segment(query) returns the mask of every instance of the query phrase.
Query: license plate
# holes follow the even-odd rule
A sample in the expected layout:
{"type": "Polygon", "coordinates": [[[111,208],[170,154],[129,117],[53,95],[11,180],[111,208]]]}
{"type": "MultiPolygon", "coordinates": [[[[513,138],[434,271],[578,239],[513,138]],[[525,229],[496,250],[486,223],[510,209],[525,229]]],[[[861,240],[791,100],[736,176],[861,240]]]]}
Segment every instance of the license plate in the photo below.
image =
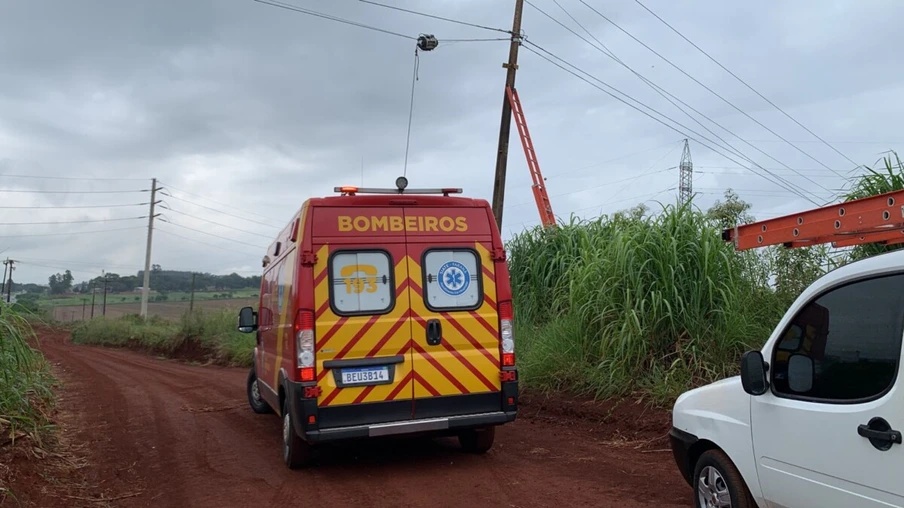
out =
{"type": "Polygon", "coordinates": [[[353,369],[342,369],[341,376],[343,385],[351,385],[374,384],[390,381],[388,367],[383,366],[381,367],[355,368],[353,369]]]}

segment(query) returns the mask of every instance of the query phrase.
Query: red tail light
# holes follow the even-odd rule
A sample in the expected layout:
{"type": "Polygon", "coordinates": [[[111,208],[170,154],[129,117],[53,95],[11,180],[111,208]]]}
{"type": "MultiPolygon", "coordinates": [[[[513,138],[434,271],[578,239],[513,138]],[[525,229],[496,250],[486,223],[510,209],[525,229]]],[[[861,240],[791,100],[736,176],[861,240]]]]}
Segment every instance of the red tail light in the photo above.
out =
{"type": "Polygon", "coordinates": [[[305,382],[310,382],[315,380],[315,369],[314,328],[314,316],[313,312],[306,310],[299,310],[296,315],[294,323],[296,354],[296,364],[300,381],[305,382]]]}
{"type": "Polygon", "coordinates": [[[515,366],[515,345],[513,327],[513,309],[511,301],[505,301],[498,304],[500,323],[500,349],[503,367],[511,367],[515,366]]]}

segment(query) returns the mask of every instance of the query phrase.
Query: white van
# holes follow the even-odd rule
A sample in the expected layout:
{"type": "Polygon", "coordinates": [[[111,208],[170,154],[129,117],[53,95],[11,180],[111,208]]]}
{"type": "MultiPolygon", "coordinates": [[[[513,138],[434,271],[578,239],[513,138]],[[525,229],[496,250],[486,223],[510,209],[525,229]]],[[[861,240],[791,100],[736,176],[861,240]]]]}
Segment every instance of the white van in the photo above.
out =
{"type": "Polygon", "coordinates": [[[674,404],[671,444],[678,467],[693,489],[697,507],[840,508],[904,507],[904,384],[900,371],[904,330],[904,249],[856,262],[833,271],[812,284],[792,305],[762,349],[744,354],[739,375],[682,394],[674,404]]]}

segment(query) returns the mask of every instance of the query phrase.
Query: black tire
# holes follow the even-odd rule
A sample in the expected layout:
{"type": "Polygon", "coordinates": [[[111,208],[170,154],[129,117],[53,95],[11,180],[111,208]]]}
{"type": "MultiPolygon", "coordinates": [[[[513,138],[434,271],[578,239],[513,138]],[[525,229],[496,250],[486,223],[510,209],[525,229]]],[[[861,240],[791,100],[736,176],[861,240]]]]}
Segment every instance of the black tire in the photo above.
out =
{"type": "Polygon", "coordinates": [[[258,384],[255,369],[251,368],[248,375],[246,386],[247,397],[252,410],[256,413],[263,414],[273,413],[273,410],[267,402],[260,396],[260,388],[258,384]]]}
{"type": "Polygon", "coordinates": [[[493,446],[495,435],[495,426],[491,426],[483,429],[473,429],[461,432],[458,437],[460,444],[463,450],[469,453],[483,454],[490,450],[493,446]]]}
{"type": "MultiPolygon", "coordinates": [[[[695,504],[696,508],[709,508],[713,506],[724,506],[714,502],[716,496],[728,494],[731,504],[731,508],[757,508],[757,504],[753,499],[746,484],[736,467],[724,452],[714,448],[703,453],[695,465],[693,481],[695,504]]],[[[720,498],[724,501],[724,497],[720,498]]]]}
{"type": "Polygon", "coordinates": [[[283,447],[282,446],[283,458],[287,467],[291,469],[295,469],[305,467],[310,464],[313,452],[311,445],[300,437],[296,433],[293,419],[288,400],[284,403],[282,419],[283,447]]]}

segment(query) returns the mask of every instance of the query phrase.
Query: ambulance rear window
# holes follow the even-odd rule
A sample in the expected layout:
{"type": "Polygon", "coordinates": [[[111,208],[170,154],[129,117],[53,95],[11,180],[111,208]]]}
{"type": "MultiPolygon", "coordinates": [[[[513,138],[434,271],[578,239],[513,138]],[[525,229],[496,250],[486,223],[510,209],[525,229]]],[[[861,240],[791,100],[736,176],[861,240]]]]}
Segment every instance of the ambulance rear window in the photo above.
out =
{"type": "Polygon", "coordinates": [[[435,249],[427,251],[424,257],[424,277],[425,283],[424,294],[426,305],[432,310],[475,310],[482,304],[482,285],[481,268],[478,256],[473,250],[465,249],[435,249]]]}
{"type": "Polygon", "coordinates": [[[388,313],[394,305],[394,282],[391,268],[392,264],[388,252],[375,251],[341,251],[334,254],[330,261],[330,291],[331,305],[335,313],[341,315],[370,315],[388,313]]]}

